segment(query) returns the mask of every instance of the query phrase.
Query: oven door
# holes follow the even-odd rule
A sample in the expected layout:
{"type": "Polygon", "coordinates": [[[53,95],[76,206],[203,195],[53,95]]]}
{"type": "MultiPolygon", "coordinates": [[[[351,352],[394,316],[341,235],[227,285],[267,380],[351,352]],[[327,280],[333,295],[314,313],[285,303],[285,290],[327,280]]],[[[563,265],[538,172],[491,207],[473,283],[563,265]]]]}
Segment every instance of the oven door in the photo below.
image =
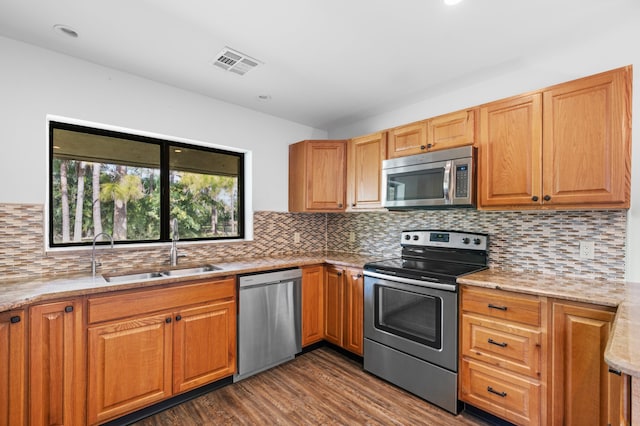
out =
{"type": "MultiPolygon", "coordinates": [[[[381,274],[365,272],[364,289],[364,338],[371,340],[455,372],[457,371],[458,335],[458,297],[454,286],[450,286],[451,290],[427,287],[435,284],[397,277],[386,277],[381,274]]],[[[442,285],[444,289],[450,285],[442,285]]]]}

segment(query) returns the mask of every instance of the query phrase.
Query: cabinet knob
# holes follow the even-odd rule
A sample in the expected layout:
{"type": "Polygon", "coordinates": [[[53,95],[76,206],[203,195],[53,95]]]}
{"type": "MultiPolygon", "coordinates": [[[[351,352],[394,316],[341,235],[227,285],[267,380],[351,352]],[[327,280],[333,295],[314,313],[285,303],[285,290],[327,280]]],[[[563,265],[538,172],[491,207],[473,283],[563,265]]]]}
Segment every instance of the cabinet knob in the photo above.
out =
{"type": "Polygon", "coordinates": [[[352,207],[356,207],[356,203],[352,203],[352,207]]]}
{"type": "Polygon", "coordinates": [[[427,148],[429,148],[429,149],[433,147],[433,145],[434,144],[431,143],[427,144],[427,148]]]}
{"type": "Polygon", "coordinates": [[[426,148],[426,146],[425,145],[421,145],[420,148],[421,150],[425,150],[426,148]]]}
{"type": "Polygon", "coordinates": [[[172,321],[171,317],[169,317],[165,319],[165,322],[168,324],[172,322],[172,321]]]}
{"type": "Polygon", "coordinates": [[[175,319],[177,320],[175,321],[180,321],[182,319],[181,315],[177,315],[175,319]]]}
{"type": "Polygon", "coordinates": [[[21,317],[19,316],[12,316],[10,319],[10,323],[14,324],[15,323],[19,323],[21,321],[21,317]]]}
{"type": "Polygon", "coordinates": [[[532,199],[532,201],[537,202],[539,199],[539,197],[537,196],[533,196],[532,199]]]}
{"type": "Polygon", "coordinates": [[[342,272],[337,272],[337,276],[342,276],[342,272]]]}
{"type": "Polygon", "coordinates": [[[543,197],[544,201],[549,201],[551,200],[551,196],[547,195],[546,195],[543,197]]]}
{"type": "Polygon", "coordinates": [[[66,313],[70,313],[73,312],[74,309],[73,306],[66,306],[64,309],[64,310],[66,313]]]}
{"type": "Polygon", "coordinates": [[[342,202],[341,204],[340,202],[338,205],[339,208],[342,208],[343,206],[342,202]]]}

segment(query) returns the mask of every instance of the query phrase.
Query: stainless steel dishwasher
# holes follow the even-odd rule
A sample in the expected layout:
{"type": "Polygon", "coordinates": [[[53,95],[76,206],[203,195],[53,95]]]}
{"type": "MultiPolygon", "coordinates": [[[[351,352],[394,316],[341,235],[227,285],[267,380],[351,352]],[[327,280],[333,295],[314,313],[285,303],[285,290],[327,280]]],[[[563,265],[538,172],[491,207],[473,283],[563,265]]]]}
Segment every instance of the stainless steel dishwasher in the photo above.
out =
{"type": "Polygon", "coordinates": [[[239,281],[238,342],[238,371],[234,378],[234,382],[238,381],[294,358],[301,350],[301,269],[292,269],[240,276],[239,281]]]}

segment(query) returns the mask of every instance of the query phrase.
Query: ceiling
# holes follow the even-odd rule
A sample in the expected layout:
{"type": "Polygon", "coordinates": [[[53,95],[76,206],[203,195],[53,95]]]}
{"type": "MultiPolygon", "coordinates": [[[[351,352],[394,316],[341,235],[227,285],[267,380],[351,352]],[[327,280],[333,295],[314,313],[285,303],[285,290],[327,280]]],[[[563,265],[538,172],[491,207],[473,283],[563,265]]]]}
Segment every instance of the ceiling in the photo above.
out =
{"type": "Polygon", "coordinates": [[[179,0],[0,0],[0,35],[18,40],[292,121],[322,129],[353,121],[431,96],[449,88],[480,82],[489,75],[496,75],[509,64],[540,54],[545,50],[563,48],[608,31],[624,18],[639,16],[638,0],[465,0],[454,6],[445,6],[441,0],[179,0]],[[262,64],[241,76],[211,65],[225,45],[259,60],[262,64]],[[77,31],[78,38],[66,36],[52,28],[57,24],[67,25],[77,31]]]}

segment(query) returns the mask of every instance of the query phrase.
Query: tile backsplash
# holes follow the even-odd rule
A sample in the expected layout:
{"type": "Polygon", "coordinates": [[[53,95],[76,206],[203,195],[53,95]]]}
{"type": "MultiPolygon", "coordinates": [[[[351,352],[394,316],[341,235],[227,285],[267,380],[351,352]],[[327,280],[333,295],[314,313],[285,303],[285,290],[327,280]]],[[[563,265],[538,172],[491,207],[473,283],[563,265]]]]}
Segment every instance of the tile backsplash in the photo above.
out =
{"type": "MultiPolygon", "coordinates": [[[[273,256],[329,250],[383,256],[400,255],[400,231],[407,229],[427,229],[456,230],[487,233],[490,239],[489,262],[492,267],[521,271],[537,271],[550,274],[577,275],[601,279],[623,279],[625,267],[625,243],[627,211],[554,212],[550,211],[515,212],[491,212],[458,209],[403,212],[385,212],[326,214],[259,212],[254,213],[254,241],[223,243],[183,243],[179,245],[180,253],[188,255],[183,263],[212,262],[240,257],[254,257],[273,256]],[[579,241],[593,241],[595,245],[595,260],[578,259],[579,241]],[[300,233],[300,243],[294,243],[295,232],[300,233]]],[[[91,250],[44,251],[44,206],[29,204],[0,204],[0,276],[3,280],[28,278],[43,275],[90,273],[91,250]]],[[[96,251],[102,265],[100,271],[115,271],[132,268],[152,268],[165,265],[168,259],[169,244],[144,247],[120,247],[113,250],[103,247],[96,251]]]]}
{"type": "Polygon", "coordinates": [[[327,229],[329,235],[328,250],[378,254],[382,256],[400,254],[400,231],[408,229],[456,230],[489,234],[489,262],[491,267],[517,271],[535,271],[547,274],[578,275],[585,277],[612,280],[624,279],[627,210],[597,211],[550,211],[496,212],[456,209],[452,210],[426,210],[422,211],[338,214],[329,215],[327,229]],[[579,241],[593,241],[595,245],[595,258],[589,260],[579,259],[579,241]]]}

